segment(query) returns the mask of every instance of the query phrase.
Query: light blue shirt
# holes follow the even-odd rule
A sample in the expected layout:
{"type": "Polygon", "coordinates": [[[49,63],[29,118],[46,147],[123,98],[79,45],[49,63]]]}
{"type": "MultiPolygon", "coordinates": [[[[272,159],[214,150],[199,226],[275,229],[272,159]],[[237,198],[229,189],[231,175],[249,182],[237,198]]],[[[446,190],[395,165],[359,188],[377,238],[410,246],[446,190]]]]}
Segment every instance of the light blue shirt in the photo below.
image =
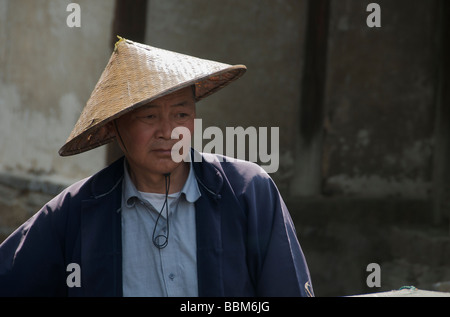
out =
{"type": "MultiPolygon", "coordinates": [[[[129,175],[126,161],[125,160],[122,202],[122,240],[123,296],[167,297],[198,297],[196,237],[195,208],[194,203],[201,196],[191,163],[188,177],[181,191],[168,196],[169,212],[169,233],[168,244],[165,248],[159,249],[154,245],[152,239],[154,226],[165,199],[165,194],[144,193],[137,190],[129,175]]],[[[166,232],[166,212],[165,207],[158,222],[156,236],[166,232]]]]}

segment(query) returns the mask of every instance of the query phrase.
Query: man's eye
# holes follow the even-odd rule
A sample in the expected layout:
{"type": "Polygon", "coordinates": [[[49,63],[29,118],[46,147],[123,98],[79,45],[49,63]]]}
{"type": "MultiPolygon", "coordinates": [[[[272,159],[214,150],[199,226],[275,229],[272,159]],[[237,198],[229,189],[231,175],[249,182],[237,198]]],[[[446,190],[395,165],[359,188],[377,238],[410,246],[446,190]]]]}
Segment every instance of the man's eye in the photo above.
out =
{"type": "Polygon", "coordinates": [[[148,124],[154,123],[157,117],[158,116],[154,115],[150,114],[151,115],[143,115],[138,117],[139,120],[145,123],[149,123],[148,124]]]}
{"type": "Polygon", "coordinates": [[[177,119],[185,119],[189,118],[190,115],[187,113],[177,113],[176,116],[177,119]]]}
{"type": "Polygon", "coordinates": [[[142,119],[153,119],[157,117],[155,115],[149,114],[150,115],[146,115],[139,117],[142,119]]]}

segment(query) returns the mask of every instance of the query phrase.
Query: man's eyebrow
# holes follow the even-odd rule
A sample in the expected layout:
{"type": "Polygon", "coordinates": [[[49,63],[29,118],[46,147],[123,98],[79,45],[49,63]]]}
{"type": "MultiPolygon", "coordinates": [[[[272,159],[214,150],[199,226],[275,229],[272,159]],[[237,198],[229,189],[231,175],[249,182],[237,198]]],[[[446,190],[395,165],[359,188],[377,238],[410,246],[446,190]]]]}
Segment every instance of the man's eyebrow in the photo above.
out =
{"type": "Polygon", "coordinates": [[[171,107],[179,107],[179,106],[183,107],[188,105],[188,101],[184,101],[171,105],[171,107]]]}
{"type": "MultiPolygon", "coordinates": [[[[188,105],[190,103],[187,101],[183,101],[170,105],[170,107],[183,107],[188,105]]],[[[151,108],[156,108],[160,106],[156,104],[149,103],[149,104],[144,105],[141,107],[142,109],[151,108]]]]}

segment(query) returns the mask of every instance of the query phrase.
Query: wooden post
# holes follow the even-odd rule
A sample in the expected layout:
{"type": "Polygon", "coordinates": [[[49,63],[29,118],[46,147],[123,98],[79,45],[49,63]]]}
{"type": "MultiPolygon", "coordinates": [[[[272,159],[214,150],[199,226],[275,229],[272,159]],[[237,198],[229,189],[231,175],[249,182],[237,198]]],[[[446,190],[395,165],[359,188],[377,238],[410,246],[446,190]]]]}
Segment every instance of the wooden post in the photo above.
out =
{"type": "Polygon", "coordinates": [[[290,184],[292,195],[311,196],[322,194],[323,173],[322,160],[323,146],[324,106],[324,95],[326,79],[328,33],[330,0],[309,0],[308,3],[306,34],[304,48],[304,56],[302,85],[301,89],[302,93],[299,112],[299,134],[296,149],[296,157],[295,176],[290,184]]]}

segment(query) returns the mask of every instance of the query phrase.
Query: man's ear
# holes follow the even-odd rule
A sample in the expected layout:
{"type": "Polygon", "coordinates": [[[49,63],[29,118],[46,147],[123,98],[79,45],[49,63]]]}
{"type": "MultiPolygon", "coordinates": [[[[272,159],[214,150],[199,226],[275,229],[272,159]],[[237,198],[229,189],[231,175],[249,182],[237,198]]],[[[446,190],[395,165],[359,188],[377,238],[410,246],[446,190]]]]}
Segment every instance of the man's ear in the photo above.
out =
{"type": "Polygon", "coordinates": [[[117,126],[117,120],[115,120],[108,122],[105,126],[108,130],[108,135],[114,136],[117,142],[117,143],[123,152],[123,153],[127,153],[127,149],[122,139],[121,135],[117,126]]]}

